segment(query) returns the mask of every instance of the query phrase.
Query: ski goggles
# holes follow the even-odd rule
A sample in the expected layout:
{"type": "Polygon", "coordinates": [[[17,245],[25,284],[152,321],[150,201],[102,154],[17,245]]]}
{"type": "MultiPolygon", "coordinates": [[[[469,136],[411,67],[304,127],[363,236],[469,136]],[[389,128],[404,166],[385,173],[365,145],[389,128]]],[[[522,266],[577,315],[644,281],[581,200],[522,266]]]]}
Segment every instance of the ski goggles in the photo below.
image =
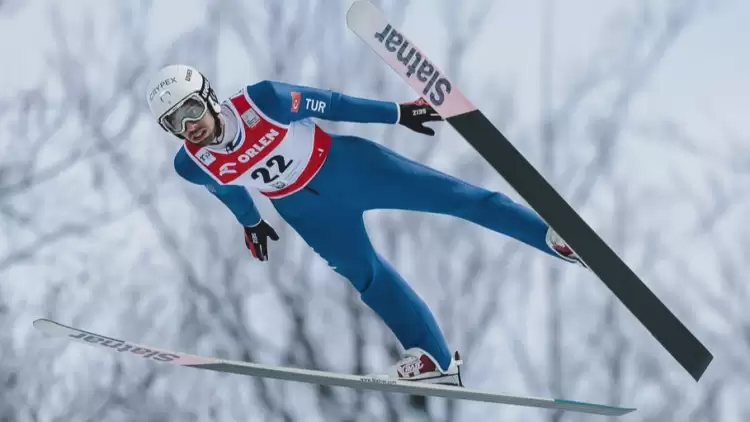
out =
{"type": "Polygon", "coordinates": [[[208,109],[207,103],[200,97],[198,93],[194,93],[184,99],[161,117],[160,122],[165,128],[175,134],[180,134],[185,132],[187,123],[193,121],[198,121],[204,116],[208,109]]]}

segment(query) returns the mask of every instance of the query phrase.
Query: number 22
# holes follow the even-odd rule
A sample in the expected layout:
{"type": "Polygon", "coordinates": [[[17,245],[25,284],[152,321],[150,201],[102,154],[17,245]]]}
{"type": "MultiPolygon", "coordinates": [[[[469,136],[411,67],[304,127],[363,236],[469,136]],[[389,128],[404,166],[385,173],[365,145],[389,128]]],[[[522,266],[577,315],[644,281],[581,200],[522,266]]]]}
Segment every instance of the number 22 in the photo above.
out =
{"type": "Polygon", "coordinates": [[[267,184],[277,179],[293,162],[293,160],[285,161],[285,158],[281,155],[276,155],[269,158],[265,163],[266,167],[259,168],[252,171],[251,176],[254,179],[262,178],[263,182],[267,184]],[[269,168],[273,168],[274,166],[278,166],[278,174],[271,176],[269,168]]]}

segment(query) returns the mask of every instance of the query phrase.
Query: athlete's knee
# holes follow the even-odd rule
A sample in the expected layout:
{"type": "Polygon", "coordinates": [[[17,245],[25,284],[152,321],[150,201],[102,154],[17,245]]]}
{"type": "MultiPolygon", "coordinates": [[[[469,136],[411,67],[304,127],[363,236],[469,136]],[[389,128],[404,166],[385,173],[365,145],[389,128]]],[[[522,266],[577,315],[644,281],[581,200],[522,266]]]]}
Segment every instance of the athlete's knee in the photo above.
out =
{"type": "Polygon", "coordinates": [[[347,278],[361,294],[365,294],[366,291],[371,288],[373,284],[384,281],[387,282],[397,276],[394,269],[378,254],[374,253],[368,260],[355,267],[342,268],[340,274],[347,278]]]}
{"type": "Polygon", "coordinates": [[[343,262],[339,263],[331,261],[328,261],[328,265],[336,272],[343,277],[347,279],[358,292],[363,293],[370,285],[375,277],[375,265],[367,260],[363,260],[356,262],[343,262]]]}
{"type": "Polygon", "coordinates": [[[519,205],[508,196],[500,192],[494,191],[488,191],[483,200],[483,201],[492,205],[493,206],[507,207],[508,206],[515,206],[519,205]]]}

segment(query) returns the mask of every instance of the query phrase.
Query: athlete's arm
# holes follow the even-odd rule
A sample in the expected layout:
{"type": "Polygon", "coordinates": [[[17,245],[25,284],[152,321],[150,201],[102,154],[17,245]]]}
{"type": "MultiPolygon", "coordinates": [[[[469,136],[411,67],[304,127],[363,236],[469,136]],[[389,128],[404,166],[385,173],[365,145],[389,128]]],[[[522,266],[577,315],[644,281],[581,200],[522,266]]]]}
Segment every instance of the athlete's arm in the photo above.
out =
{"type": "Polygon", "coordinates": [[[218,183],[210,176],[200,169],[196,163],[189,157],[183,148],[179,150],[174,159],[174,166],[177,173],[184,179],[194,184],[204,186],[230,210],[241,225],[246,226],[256,226],[261,220],[261,216],[255,205],[253,200],[246,188],[240,186],[226,185],[222,185],[218,183]]]}
{"type": "Polygon", "coordinates": [[[269,117],[281,123],[288,124],[294,121],[310,118],[318,118],[326,120],[344,122],[396,124],[399,120],[399,107],[398,103],[359,98],[332,91],[305,86],[266,80],[247,87],[248,94],[255,104],[269,117]]]}

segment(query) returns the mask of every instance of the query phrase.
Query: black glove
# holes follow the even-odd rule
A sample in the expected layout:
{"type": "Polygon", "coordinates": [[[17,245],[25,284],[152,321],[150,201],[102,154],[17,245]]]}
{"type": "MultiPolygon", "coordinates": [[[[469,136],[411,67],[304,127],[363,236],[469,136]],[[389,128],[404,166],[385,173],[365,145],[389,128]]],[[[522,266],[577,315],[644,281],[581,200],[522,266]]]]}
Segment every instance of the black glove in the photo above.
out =
{"type": "Polygon", "coordinates": [[[406,103],[399,104],[400,115],[398,123],[415,131],[426,135],[433,136],[436,132],[431,128],[424,126],[424,123],[432,121],[442,121],[443,119],[429,103],[421,97],[415,101],[406,103]]]}
{"type": "Polygon", "coordinates": [[[244,226],[245,240],[245,244],[252,254],[253,256],[261,261],[268,261],[267,240],[270,238],[275,241],[279,240],[279,236],[271,226],[262,219],[256,226],[244,226]]]}

